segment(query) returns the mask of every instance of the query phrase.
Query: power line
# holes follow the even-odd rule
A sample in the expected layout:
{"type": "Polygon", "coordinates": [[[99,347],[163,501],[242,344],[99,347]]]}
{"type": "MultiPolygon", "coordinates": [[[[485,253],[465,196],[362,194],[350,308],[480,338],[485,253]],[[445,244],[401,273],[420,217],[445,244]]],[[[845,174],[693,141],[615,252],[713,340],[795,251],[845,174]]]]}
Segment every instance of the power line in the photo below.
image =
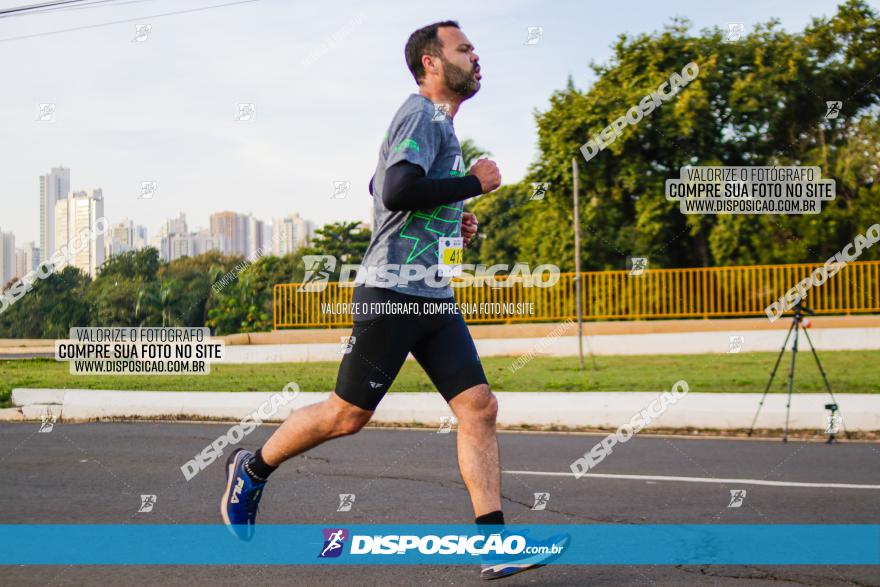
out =
{"type": "Polygon", "coordinates": [[[39,4],[27,5],[6,9],[0,9],[0,18],[13,14],[22,12],[35,11],[41,8],[53,7],[61,5],[75,4],[86,0],[58,0],[50,2],[44,2],[39,4]]]}
{"type": "Polygon", "coordinates": [[[159,18],[163,17],[196,12],[248,3],[256,2],[260,0],[240,0],[238,1],[197,8],[145,16],[102,23],[71,28],[19,36],[0,39],[0,43],[37,37],[90,29],[119,24],[134,22],[142,22],[148,19],[159,18]]]}
{"type": "Polygon", "coordinates": [[[36,14],[46,14],[50,13],[81,10],[85,10],[103,6],[112,2],[112,6],[118,6],[152,1],[156,0],[81,0],[82,3],[71,5],[52,6],[35,10],[31,12],[14,14],[10,14],[5,17],[10,18],[28,16],[36,14]]]}
{"type": "Polygon", "coordinates": [[[15,16],[27,16],[33,14],[46,14],[60,11],[79,10],[91,8],[104,4],[115,2],[115,0],[84,0],[83,2],[72,5],[51,6],[51,7],[39,9],[27,14],[19,15],[12,15],[15,16]]]}

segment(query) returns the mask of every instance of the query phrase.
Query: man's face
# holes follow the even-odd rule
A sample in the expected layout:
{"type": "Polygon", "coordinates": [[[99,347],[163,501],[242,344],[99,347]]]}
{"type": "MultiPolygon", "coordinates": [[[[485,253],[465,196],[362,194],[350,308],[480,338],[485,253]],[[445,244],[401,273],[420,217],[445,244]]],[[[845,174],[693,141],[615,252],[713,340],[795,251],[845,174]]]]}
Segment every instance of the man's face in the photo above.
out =
{"type": "Polygon", "coordinates": [[[478,56],[474,51],[474,47],[461,30],[453,27],[441,27],[438,31],[438,36],[442,43],[441,61],[443,65],[443,72],[444,83],[448,89],[466,100],[479,92],[481,76],[478,56]]]}

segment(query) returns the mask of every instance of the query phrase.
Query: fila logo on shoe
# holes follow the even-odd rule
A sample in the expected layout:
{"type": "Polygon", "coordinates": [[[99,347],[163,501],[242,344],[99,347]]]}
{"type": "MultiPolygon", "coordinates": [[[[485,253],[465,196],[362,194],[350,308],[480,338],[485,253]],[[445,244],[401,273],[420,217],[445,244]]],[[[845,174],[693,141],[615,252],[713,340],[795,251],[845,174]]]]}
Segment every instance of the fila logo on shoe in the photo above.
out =
{"type": "Polygon", "coordinates": [[[239,477],[235,486],[233,490],[233,494],[231,498],[231,503],[239,503],[239,496],[243,490],[244,480],[243,478],[239,477]]]}

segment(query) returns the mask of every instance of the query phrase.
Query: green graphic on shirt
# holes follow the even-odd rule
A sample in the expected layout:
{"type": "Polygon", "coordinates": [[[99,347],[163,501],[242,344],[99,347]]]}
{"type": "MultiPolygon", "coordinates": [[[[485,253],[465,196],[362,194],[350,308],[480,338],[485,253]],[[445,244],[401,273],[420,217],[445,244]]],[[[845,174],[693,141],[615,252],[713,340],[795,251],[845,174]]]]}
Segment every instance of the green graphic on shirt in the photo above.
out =
{"type": "Polygon", "coordinates": [[[462,155],[456,155],[454,160],[453,167],[449,172],[449,176],[460,177],[465,176],[465,172],[462,155]]]}
{"type": "Polygon", "coordinates": [[[399,237],[413,240],[413,246],[405,263],[410,263],[424,252],[437,244],[440,237],[452,236],[456,232],[461,216],[461,208],[443,205],[436,208],[429,214],[419,211],[411,213],[400,230],[399,237]],[[440,216],[444,209],[453,211],[455,218],[447,219],[440,216]],[[429,234],[417,234],[426,230],[429,234]],[[408,231],[416,234],[407,234],[408,231]]]}
{"type": "Polygon", "coordinates": [[[420,146],[414,139],[408,138],[400,142],[393,150],[396,153],[400,152],[408,148],[418,152],[420,151],[420,146]]]}

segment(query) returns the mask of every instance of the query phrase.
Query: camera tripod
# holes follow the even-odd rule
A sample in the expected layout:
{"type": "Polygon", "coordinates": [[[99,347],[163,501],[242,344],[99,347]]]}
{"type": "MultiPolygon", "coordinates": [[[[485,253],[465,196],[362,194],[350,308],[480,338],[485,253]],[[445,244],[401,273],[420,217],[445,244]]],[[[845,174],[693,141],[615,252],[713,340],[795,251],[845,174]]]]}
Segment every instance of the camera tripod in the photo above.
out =
{"type": "MultiPolygon", "coordinates": [[[[829,437],[826,443],[833,443],[836,433],[835,423],[839,421],[842,425],[842,419],[838,414],[838,406],[832,390],[815,348],[810,338],[806,328],[802,323],[805,314],[814,315],[814,311],[801,303],[794,305],[794,313],[791,324],[758,406],[748,436],[751,437],[754,431],[757,419],[762,408],[792,334],[794,333],[791,362],[788,377],[788,384],[785,425],[783,435],[783,442],[787,442],[791,402],[794,384],[795,362],[798,351],[799,333],[802,329],[807,340],[827,390],[831,398],[831,403],[824,406],[831,412],[828,431],[829,437]]],[[[843,429],[845,436],[849,437],[844,424],[843,429]]]]}

